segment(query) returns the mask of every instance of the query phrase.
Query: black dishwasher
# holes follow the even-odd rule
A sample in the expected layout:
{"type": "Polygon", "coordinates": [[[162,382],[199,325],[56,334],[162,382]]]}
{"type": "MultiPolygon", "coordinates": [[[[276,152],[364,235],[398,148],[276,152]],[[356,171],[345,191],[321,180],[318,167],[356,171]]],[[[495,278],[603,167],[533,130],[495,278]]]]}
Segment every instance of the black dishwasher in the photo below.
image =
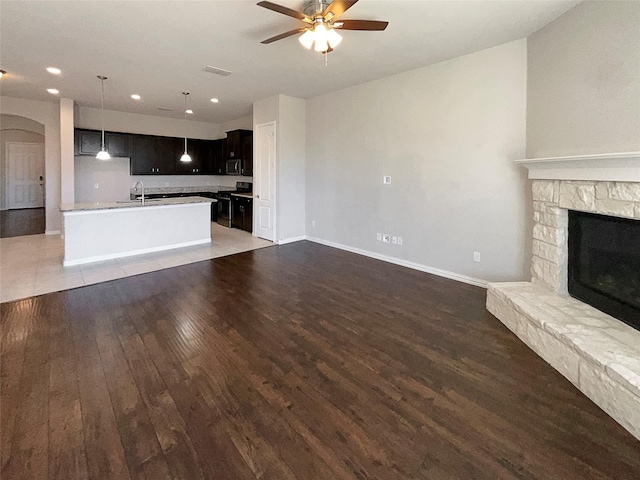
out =
{"type": "Polygon", "coordinates": [[[232,218],[232,226],[244,230],[248,232],[252,232],[253,221],[252,208],[253,198],[247,195],[237,194],[231,194],[232,218]]]}

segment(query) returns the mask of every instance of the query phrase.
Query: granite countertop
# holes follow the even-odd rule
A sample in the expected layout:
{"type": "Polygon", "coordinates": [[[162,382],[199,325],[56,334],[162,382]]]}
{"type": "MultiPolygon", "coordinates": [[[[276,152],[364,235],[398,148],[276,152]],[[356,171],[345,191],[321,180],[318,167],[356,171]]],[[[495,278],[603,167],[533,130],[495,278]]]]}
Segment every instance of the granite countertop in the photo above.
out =
{"type": "MultiPolygon", "coordinates": [[[[145,194],[162,194],[185,193],[210,192],[215,193],[223,191],[235,190],[235,187],[215,186],[187,186],[183,187],[144,187],[145,194]]],[[[136,195],[140,194],[141,192],[131,187],[130,193],[136,195]]]]}
{"type": "Polygon", "coordinates": [[[64,204],[60,205],[60,212],[84,211],[118,209],[144,208],[149,207],[202,203],[214,203],[218,200],[195,196],[192,197],[169,198],[163,199],[152,199],[146,200],[144,205],[139,201],[104,202],[86,203],[64,204]]]}
{"type": "Polygon", "coordinates": [[[251,193],[232,193],[231,196],[241,197],[244,198],[248,198],[253,199],[253,194],[251,193]]]}

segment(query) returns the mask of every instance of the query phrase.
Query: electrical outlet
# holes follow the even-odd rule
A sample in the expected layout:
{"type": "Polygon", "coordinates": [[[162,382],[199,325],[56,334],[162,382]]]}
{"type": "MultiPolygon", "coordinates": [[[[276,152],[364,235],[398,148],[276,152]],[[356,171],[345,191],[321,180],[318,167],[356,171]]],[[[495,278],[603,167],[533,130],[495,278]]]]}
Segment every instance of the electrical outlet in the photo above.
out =
{"type": "Polygon", "coordinates": [[[94,185],[94,189],[99,189],[99,183],[95,183],[94,185]]]}
{"type": "Polygon", "coordinates": [[[404,245],[403,244],[403,238],[400,236],[398,236],[397,239],[397,244],[400,246],[404,245]]]}
{"type": "Polygon", "coordinates": [[[391,176],[383,176],[383,184],[391,184],[391,176]]]}
{"type": "Polygon", "coordinates": [[[389,243],[391,242],[391,238],[390,235],[384,234],[383,235],[382,239],[383,243],[389,243]]]}
{"type": "Polygon", "coordinates": [[[473,252],[473,258],[474,262],[480,262],[481,260],[481,256],[480,252],[473,252]]]}
{"type": "Polygon", "coordinates": [[[382,241],[382,235],[381,233],[377,233],[376,235],[377,241],[382,241]]]}
{"type": "Polygon", "coordinates": [[[393,236],[392,239],[392,244],[397,244],[397,236],[393,236]]]}
{"type": "Polygon", "coordinates": [[[313,219],[311,223],[313,228],[314,227],[316,226],[316,221],[314,220],[313,219]]]}

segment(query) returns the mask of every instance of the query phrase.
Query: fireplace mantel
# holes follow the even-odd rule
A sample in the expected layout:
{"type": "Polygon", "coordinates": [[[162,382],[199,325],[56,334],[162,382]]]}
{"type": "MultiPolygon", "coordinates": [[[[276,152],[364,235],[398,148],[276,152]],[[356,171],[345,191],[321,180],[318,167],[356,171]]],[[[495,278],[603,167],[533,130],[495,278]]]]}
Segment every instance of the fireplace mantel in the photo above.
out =
{"type": "Polygon", "coordinates": [[[529,179],[554,180],[640,182],[640,152],[624,152],[618,153],[560,157],[539,158],[516,160],[515,163],[524,166],[529,170],[529,179]]]}

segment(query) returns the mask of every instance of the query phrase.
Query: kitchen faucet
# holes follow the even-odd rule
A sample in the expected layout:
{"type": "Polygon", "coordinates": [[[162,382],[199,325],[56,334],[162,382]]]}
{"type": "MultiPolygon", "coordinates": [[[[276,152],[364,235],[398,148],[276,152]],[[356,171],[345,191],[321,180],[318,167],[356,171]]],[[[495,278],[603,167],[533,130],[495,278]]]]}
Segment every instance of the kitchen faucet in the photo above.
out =
{"type": "Polygon", "coordinates": [[[135,184],[134,189],[134,190],[136,193],[138,189],[138,185],[140,185],[141,189],[141,204],[143,205],[145,204],[144,187],[143,182],[139,181],[135,184]]]}

